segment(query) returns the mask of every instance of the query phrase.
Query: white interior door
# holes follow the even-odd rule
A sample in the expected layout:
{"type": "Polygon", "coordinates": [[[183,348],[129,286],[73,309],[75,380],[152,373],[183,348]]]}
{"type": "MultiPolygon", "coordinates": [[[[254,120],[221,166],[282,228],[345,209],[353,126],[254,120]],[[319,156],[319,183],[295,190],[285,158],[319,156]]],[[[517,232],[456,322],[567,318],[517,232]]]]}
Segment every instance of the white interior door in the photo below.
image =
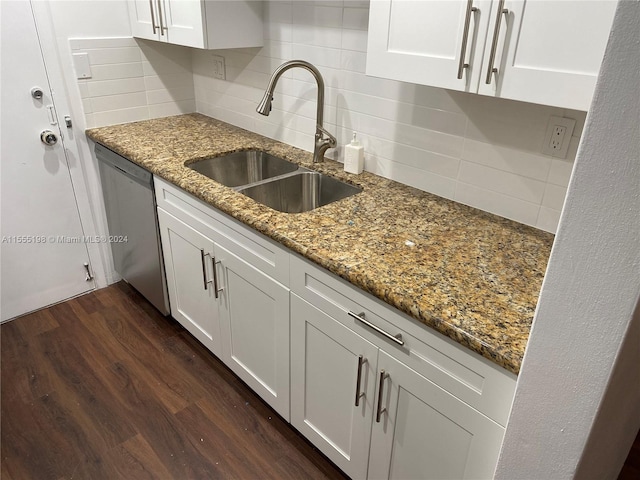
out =
{"type": "Polygon", "coordinates": [[[30,2],[16,1],[1,1],[1,127],[2,131],[0,172],[1,182],[1,206],[0,233],[2,237],[1,252],[1,320],[5,321],[14,317],[72,297],[94,288],[94,281],[87,280],[84,265],[89,259],[63,144],[40,46],[30,2]],[[43,130],[51,130],[58,138],[56,145],[48,146],[41,142],[40,135],[43,130]],[[31,92],[32,87],[37,87],[43,91],[42,99],[33,98],[31,92]]]}

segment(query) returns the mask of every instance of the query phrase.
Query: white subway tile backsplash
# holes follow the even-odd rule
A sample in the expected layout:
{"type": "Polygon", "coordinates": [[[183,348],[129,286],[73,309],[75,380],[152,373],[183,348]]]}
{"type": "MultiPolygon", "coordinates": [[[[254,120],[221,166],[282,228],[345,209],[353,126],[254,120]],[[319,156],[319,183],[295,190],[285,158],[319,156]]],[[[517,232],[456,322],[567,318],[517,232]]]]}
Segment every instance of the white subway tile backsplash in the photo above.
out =
{"type": "Polygon", "coordinates": [[[145,86],[147,90],[166,88],[178,88],[182,87],[184,88],[189,87],[193,90],[193,75],[190,73],[184,73],[180,73],[164,74],[160,76],[156,75],[146,75],[144,78],[145,86]]]}
{"type": "Polygon", "coordinates": [[[368,27],[368,18],[369,8],[353,8],[345,6],[344,11],[343,19],[343,23],[342,27],[346,29],[351,29],[367,31],[368,27]]]}
{"type": "MultiPolygon", "coordinates": [[[[290,59],[292,56],[292,44],[289,42],[283,42],[272,40],[265,40],[264,45],[260,51],[259,50],[259,55],[270,59],[290,59]]],[[[251,54],[255,54],[255,49],[251,49],[251,54]]],[[[238,49],[241,51],[246,51],[246,49],[238,49]]]]}
{"type": "Polygon", "coordinates": [[[147,105],[146,92],[136,92],[134,93],[129,93],[117,95],[96,96],[90,99],[92,110],[94,112],[99,112],[145,106],[147,105]]]}
{"type": "Polygon", "coordinates": [[[561,213],[561,211],[542,206],[540,210],[536,224],[534,225],[535,227],[546,231],[555,232],[557,228],[561,213]]]}
{"type": "Polygon", "coordinates": [[[195,99],[189,99],[189,100],[166,102],[168,103],[152,104],[148,106],[150,118],[156,118],[195,112],[195,99]]]}
{"type": "Polygon", "coordinates": [[[549,174],[547,182],[552,184],[565,187],[568,185],[571,175],[573,167],[573,159],[562,159],[552,158],[551,165],[549,174]]]}
{"type": "Polygon", "coordinates": [[[462,137],[466,127],[466,117],[458,113],[418,106],[375,96],[361,94],[356,92],[344,91],[338,101],[338,106],[344,109],[379,117],[399,123],[409,124],[427,129],[462,137]]]}
{"type": "MultiPolygon", "coordinates": [[[[295,26],[299,25],[315,27],[327,27],[342,28],[342,6],[336,3],[326,6],[314,4],[310,2],[294,2],[292,12],[292,21],[295,26]]],[[[294,42],[295,40],[295,32],[294,34],[294,42]]]]}
{"type": "Polygon", "coordinates": [[[151,90],[148,89],[146,93],[146,100],[149,105],[155,104],[175,102],[190,100],[194,100],[194,91],[193,86],[183,88],[175,88],[151,90]]]}
{"type": "Polygon", "coordinates": [[[142,63],[138,61],[139,62],[127,63],[120,63],[105,65],[92,65],[91,69],[92,73],[91,79],[96,81],[99,80],[108,80],[129,78],[140,77],[144,76],[142,63]]]}
{"type": "Polygon", "coordinates": [[[317,67],[328,67],[338,69],[341,67],[341,59],[340,55],[341,51],[339,48],[334,48],[320,47],[318,46],[294,43],[292,46],[293,57],[303,59],[313,64],[317,67]]]}
{"type": "Polygon", "coordinates": [[[100,81],[88,81],[89,96],[94,97],[139,92],[145,92],[145,82],[143,77],[138,77],[136,78],[129,78],[100,81]]]}
{"type": "Polygon", "coordinates": [[[107,49],[122,47],[138,47],[135,39],[131,37],[112,37],[110,38],[73,38],[69,39],[70,46],[72,50],[101,49],[109,48],[107,49]]]}
{"type": "Polygon", "coordinates": [[[458,178],[460,182],[484,188],[499,193],[540,205],[544,195],[545,183],[540,181],[488,167],[478,164],[469,162],[462,160],[458,178]]]}
{"type": "Polygon", "coordinates": [[[82,98],[82,102],[84,113],[87,114],[93,113],[92,100],[93,99],[87,98],[82,98]]]}
{"type": "Polygon", "coordinates": [[[123,123],[196,111],[194,82],[195,76],[192,70],[191,49],[128,38],[117,38],[101,38],[69,39],[72,52],[88,52],[93,76],[89,79],[77,81],[83,103],[83,107],[89,128],[119,123],[123,123]]]}
{"type": "Polygon", "coordinates": [[[268,2],[264,2],[264,19],[266,24],[265,26],[276,24],[285,24],[290,25],[292,22],[292,1],[270,1],[268,2]]]}
{"type": "MultiPolygon", "coordinates": [[[[460,161],[458,158],[441,155],[435,153],[410,146],[365,135],[358,131],[358,138],[365,148],[365,157],[378,159],[406,165],[427,172],[432,173],[440,177],[446,177],[455,181],[459,172],[460,161]]],[[[339,132],[338,141],[343,145],[349,142],[352,136],[352,130],[344,129],[339,132]]],[[[343,147],[339,149],[339,160],[342,160],[343,147]]]]}
{"type": "Polygon", "coordinates": [[[366,67],[366,54],[361,52],[351,51],[345,50],[341,50],[340,69],[364,74],[366,67]]]}
{"type": "Polygon", "coordinates": [[[108,125],[132,122],[149,119],[149,110],[147,106],[142,107],[128,108],[124,109],[96,112],[94,114],[95,127],[99,127],[108,125]]]}
{"type": "MultiPolygon", "coordinates": [[[[89,90],[87,82],[87,80],[79,80],[78,83],[78,88],[82,99],[86,99],[90,97],[89,90]]],[[[87,113],[89,112],[84,112],[87,113]]]]}
{"type": "Polygon", "coordinates": [[[367,46],[367,32],[363,30],[343,29],[342,32],[342,41],[341,45],[343,49],[348,50],[353,50],[362,52],[366,52],[367,46]]]}
{"type": "Polygon", "coordinates": [[[91,65],[105,65],[122,63],[141,62],[141,53],[139,48],[135,47],[122,47],[120,48],[83,49],[84,52],[88,53],[91,65]]]}
{"type": "Polygon", "coordinates": [[[540,206],[536,204],[528,202],[480,187],[474,185],[458,182],[456,186],[456,191],[454,199],[459,202],[507,218],[529,225],[535,225],[537,219],[540,206]]]}
{"type": "Polygon", "coordinates": [[[191,72],[191,55],[192,49],[186,47],[145,40],[137,40],[142,54],[142,60],[149,63],[156,74],[167,73],[174,73],[181,70],[187,72],[191,72]]]}
{"type": "Polygon", "coordinates": [[[314,27],[306,25],[294,25],[292,31],[292,42],[300,44],[315,46],[334,48],[341,48],[342,39],[342,30],[338,28],[324,27],[314,27]]]}
{"type": "Polygon", "coordinates": [[[552,162],[551,158],[541,154],[538,155],[513,148],[482,142],[466,138],[465,141],[462,159],[491,167],[496,169],[545,182],[548,177],[552,162]]]}
{"type": "Polygon", "coordinates": [[[370,171],[386,178],[389,178],[407,185],[424,190],[449,199],[453,199],[456,187],[456,183],[454,179],[439,176],[435,174],[397,162],[387,160],[384,162],[378,162],[372,166],[370,171]]]}
{"type": "Polygon", "coordinates": [[[86,127],[89,128],[94,128],[96,127],[95,123],[94,114],[92,113],[85,113],[85,117],[86,127]]]}
{"type": "Polygon", "coordinates": [[[564,200],[566,196],[567,188],[547,183],[546,186],[541,206],[561,211],[564,203],[564,200]]]}
{"type": "Polygon", "coordinates": [[[413,146],[436,153],[449,156],[460,157],[462,149],[463,138],[417,127],[411,125],[398,123],[380,118],[345,110],[339,109],[338,117],[346,120],[346,127],[352,130],[363,133],[390,141],[413,146]]]}
{"type": "Polygon", "coordinates": [[[269,23],[264,26],[264,38],[274,41],[287,42],[292,42],[292,25],[289,23],[269,23]]]}

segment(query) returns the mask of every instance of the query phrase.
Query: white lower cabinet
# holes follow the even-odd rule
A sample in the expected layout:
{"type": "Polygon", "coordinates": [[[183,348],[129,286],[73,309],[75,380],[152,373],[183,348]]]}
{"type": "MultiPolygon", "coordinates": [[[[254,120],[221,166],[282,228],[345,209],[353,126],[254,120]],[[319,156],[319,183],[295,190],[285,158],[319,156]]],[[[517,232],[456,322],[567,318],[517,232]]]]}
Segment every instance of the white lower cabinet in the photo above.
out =
{"type": "Polygon", "coordinates": [[[368,479],[431,479],[435,480],[492,479],[504,433],[504,428],[439,387],[386,352],[381,350],[378,357],[376,418],[373,424],[368,479]]]}
{"type": "Polygon", "coordinates": [[[220,317],[214,289],[210,280],[213,276],[213,259],[214,245],[212,240],[159,208],[158,213],[168,289],[172,316],[177,320],[193,335],[216,355],[221,355],[220,324],[220,317]]]}
{"type": "Polygon", "coordinates": [[[291,423],[353,479],[489,479],[493,476],[515,387],[515,377],[446,339],[441,338],[344,282],[305,260],[291,258],[291,423]]]}
{"type": "Polygon", "coordinates": [[[375,376],[378,348],[374,345],[298,296],[291,294],[291,423],[349,476],[355,479],[366,478],[372,415],[374,406],[375,376]]]}
{"type": "Polygon", "coordinates": [[[284,418],[289,419],[289,290],[224,248],[217,246],[217,257],[220,263],[221,281],[223,285],[221,308],[222,318],[221,326],[223,342],[222,349],[225,363],[284,418]]]}
{"type": "Polygon", "coordinates": [[[296,255],[172,185],[155,178],[155,189],[172,315],[352,479],[492,479],[515,389],[516,376],[443,336],[316,265],[296,255]]]}
{"type": "Polygon", "coordinates": [[[206,346],[284,418],[289,420],[289,289],[267,274],[264,269],[285,281],[288,276],[288,257],[276,246],[175,187],[155,178],[156,197],[163,250],[165,258],[172,316],[206,346]]]}

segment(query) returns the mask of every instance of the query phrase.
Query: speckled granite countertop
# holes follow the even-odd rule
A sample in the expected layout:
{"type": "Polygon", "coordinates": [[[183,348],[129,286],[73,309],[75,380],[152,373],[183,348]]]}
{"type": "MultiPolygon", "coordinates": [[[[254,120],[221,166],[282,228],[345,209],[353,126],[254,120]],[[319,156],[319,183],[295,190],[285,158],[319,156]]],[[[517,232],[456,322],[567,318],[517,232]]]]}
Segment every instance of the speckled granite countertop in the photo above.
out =
{"type": "Polygon", "coordinates": [[[352,283],[514,373],[519,371],[553,239],[552,235],[365,172],[358,176],[345,173],[340,163],[328,160],[321,164],[311,165],[312,154],[199,114],[183,115],[87,130],[87,137],[111,149],[352,283]],[[208,157],[244,149],[259,149],[363,187],[362,193],[306,213],[288,214],[275,211],[184,166],[189,163],[208,157]]]}

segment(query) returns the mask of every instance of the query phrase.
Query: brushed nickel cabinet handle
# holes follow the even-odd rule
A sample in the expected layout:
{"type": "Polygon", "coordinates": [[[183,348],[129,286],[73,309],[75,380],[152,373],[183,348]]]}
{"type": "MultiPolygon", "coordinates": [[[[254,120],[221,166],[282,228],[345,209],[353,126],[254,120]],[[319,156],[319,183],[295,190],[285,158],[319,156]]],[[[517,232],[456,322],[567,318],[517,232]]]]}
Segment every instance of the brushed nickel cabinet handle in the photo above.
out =
{"type": "Polygon", "coordinates": [[[463,33],[458,71],[457,79],[462,79],[464,69],[468,68],[469,64],[465,62],[466,52],[468,40],[470,23],[472,11],[473,13],[479,10],[475,7],[473,7],[473,0],[467,0],[467,6],[463,33]]]}
{"type": "Polygon", "coordinates": [[[387,332],[368,321],[363,317],[365,317],[365,313],[356,314],[350,311],[347,311],[347,314],[375,331],[398,344],[402,346],[405,343],[402,338],[402,334],[400,333],[393,335],[387,332]]]}
{"type": "Polygon", "coordinates": [[[508,14],[509,10],[504,8],[504,0],[500,0],[498,7],[494,32],[490,54],[489,62],[486,79],[486,85],[491,83],[492,76],[494,73],[498,73],[498,69],[494,67],[496,53],[502,19],[502,16],[508,14]]]}
{"type": "Polygon", "coordinates": [[[216,299],[220,298],[219,297],[219,293],[223,291],[225,289],[222,287],[218,288],[218,281],[216,265],[222,262],[216,261],[215,256],[211,256],[212,262],[213,276],[214,294],[216,299]]]}
{"type": "Polygon", "coordinates": [[[155,14],[153,6],[153,0],[149,0],[149,4],[150,8],[152,25],[153,30],[153,34],[156,34],[156,29],[157,31],[158,27],[155,20],[155,14]]]}
{"type": "Polygon", "coordinates": [[[360,398],[366,395],[364,392],[360,393],[361,385],[362,373],[362,369],[363,365],[369,361],[360,354],[358,358],[357,377],[356,385],[355,402],[355,406],[358,407],[360,402],[360,398]]]}
{"type": "Polygon", "coordinates": [[[210,254],[206,253],[205,255],[204,249],[200,249],[202,269],[203,281],[204,290],[208,290],[208,286],[207,286],[210,281],[207,278],[206,270],[205,257],[205,256],[210,254]]]}
{"type": "Polygon", "coordinates": [[[380,370],[379,381],[378,402],[376,414],[376,423],[380,423],[381,417],[383,413],[387,412],[386,407],[382,409],[383,395],[384,380],[389,376],[384,369],[380,370]]]}
{"type": "Polygon", "coordinates": [[[163,18],[162,5],[162,0],[157,0],[158,10],[158,14],[160,26],[160,32],[163,37],[164,35],[164,31],[169,29],[166,29],[168,28],[164,26],[163,18]]]}

